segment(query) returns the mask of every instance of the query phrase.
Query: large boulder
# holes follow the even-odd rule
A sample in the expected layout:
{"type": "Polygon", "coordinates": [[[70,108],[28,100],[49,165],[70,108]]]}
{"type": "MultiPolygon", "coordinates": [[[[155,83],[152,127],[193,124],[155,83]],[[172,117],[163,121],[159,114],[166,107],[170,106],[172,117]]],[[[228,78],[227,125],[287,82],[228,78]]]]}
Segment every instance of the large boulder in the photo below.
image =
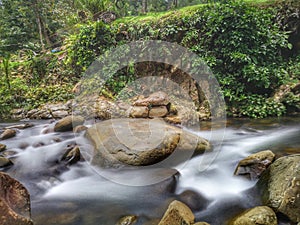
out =
{"type": "Polygon", "coordinates": [[[264,205],[267,205],[275,210],[275,212],[279,212],[289,217],[292,221],[296,222],[300,222],[300,158],[300,154],[296,154],[279,158],[273,163],[269,167],[261,177],[257,184],[258,189],[261,191],[262,201],[264,205]]]}
{"type": "Polygon", "coordinates": [[[259,224],[264,225],[278,225],[276,215],[272,209],[266,206],[259,206],[248,210],[247,210],[239,215],[230,222],[229,225],[255,225],[259,224]]]}
{"type": "Polygon", "coordinates": [[[33,224],[30,218],[30,196],[28,192],[24,186],[16,180],[12,178],[8,175],[4,173],[0,172],[0,225],[31,225],[33,224]]]}
{"type": "Polygon", "coordinates": [[[200,153],[210,148],[208,141],[189,132],[173,126],[168,125],[160,119],[155,119],[151,120],[147,119],[115,119],[101,122],[94,125],[86,131],[86,137],[93,143],[95,151],[93,162],[102,166],[111,166],[119,164],[138,166],[150,165],[161,161],[171,155],[176,149],[180,152],[191,151],[191,155],[195,152],[200,153]]]}
{"type": "Polygon", "coordinates": [[[83,125],[84,121],[85,121],[83,117],[81,116],[68,116],[60,120],[55,124],[54,129],[55,132],[61,132],[72,131],[74,127],[78,126],[79,125],[83,125]]]}
{"type": "Polygon", "coordinates": [[[186,225],[190,225],[194,224],[195,217],[190,208],[180,201],[174,200],[175,201],[171,202],[167,210],[158,225],[182,225],[182,224],[186,225]]]}
{"type": "Polygon", "coordinates": [[[272,151],[268,150],[264,150],[266,151],[261,151],[257,153],[255,153],[247,157],[239,162],[237,167],[233,175],[237,175],[244,176],[252,180],[259,178],[260,176],[266,169],[274,160],[275,159],[275,155],[272,151]]]}

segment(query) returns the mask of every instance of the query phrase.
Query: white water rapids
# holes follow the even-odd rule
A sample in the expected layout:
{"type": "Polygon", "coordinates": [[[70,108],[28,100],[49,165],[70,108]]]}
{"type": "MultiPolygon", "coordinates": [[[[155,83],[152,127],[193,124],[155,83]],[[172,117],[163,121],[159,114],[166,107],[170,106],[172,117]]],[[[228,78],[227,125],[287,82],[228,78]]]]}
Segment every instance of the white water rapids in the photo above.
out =
{"type": "MultiPolygon", "coordinates": [[[[233,176],[234,171],[238,161],[252,153],[268,149],[272,150],[276,154],[285,154],[284,149],[289,148],[300,148],[300,132],[299,119],[292,118],[281,121],[275,119],[268,123],[262,122],[258,127],[247,121],[238,121],[226,129],[224,137],[221,130],[196,132],[200,136],[209,139],[212,144],[222,144],[218,152],[208,153],[194,157],[183,166],[178,166],[180,175],[174,180],[170,179],[162,184],[145,187],[132,187],[114,183],[100,176],[88,162],[83,161],[71,166],[65,166],[59,161],[67,145],[75,143],[74,133],[53,133],[43,134],[47,129],[53,127],[53,123],[34,121],[35,127],[19,131],[16,138],[6,140],[0,142],[8,146],[7,155],[13,160],[14,164],[7,172],[22,182],[30,191],[32,198],[33,219],[37,221],[37,225],[53,224],[47,220],[54,216],[73,213],[77,216],[69,223],[57,223],[55,224],[90,225],[99,225],[113,224],[121,215],[134,214],[140,216],[139,224],[152,219],[160,218],[168,203],[186,190],[191,190],[207,201],[206,206],[195,212],[196,218],[215,224],[221,224],[223,220],[228,219],[230,210],[248,208],[258,203],[245,192],[255,185],[255,181],[249,181],[242,178],[233,176]]],[[[139,179],[148,179],[143,171],[137,171],[133,174],[125,171],[118,171],[118,176],[124,176],[139,182],[139,179]]],[[[9,125],[2,123],[0,128],[9,125]]],[[[259,121],[254,121],[254,124],[259,124],[259,121]]]]}

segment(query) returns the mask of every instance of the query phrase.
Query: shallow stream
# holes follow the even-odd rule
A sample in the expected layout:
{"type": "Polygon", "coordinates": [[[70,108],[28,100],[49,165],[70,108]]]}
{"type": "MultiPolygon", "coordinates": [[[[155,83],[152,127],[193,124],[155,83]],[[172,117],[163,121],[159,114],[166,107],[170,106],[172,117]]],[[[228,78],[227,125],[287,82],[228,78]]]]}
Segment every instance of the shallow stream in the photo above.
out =
{"type": "MultiPolygon", "coordinates": [[[[213,225],[220,225],[244,209],[256,206],[260,204],[258,197],[253,190],[256,181],[249,181],[243,178],[232,176],[238,161],[252,153],[268,149],[272,150],[277,156],[300,153],[300,118],[289,118],[259,120],[239,119],[228,120],[225,132],[218,129],[211,131],[209,122],[203,122],[200,126],[200,131],[195,133],[210,140],[212,144],[222,144],[218,152],[207,153],[194,157],[183,165],[178,166],[179,173],[157,184],[145,186],[129,186],[115,183],[103,177],[87,162],[83,160],[71,166],[60,160],[67,146],[76,143],[76,138],[72,132],[63,133],[47,132],[48,129],[54,126],[53,121],[26,121],[34,124],[34,127],[19,131],[16,137],[1,142],[9,148],[3,153],[13,161],[14,165],[5,171],[23,183],[31,193],[32,217],[36,225],[114,225],[120,217],[127,215],[138,215],[138,224],[157,224],[171,201],[177,199],[186,202],[192,209],[196,217],[196,221],[205,221],[213,225]]],[[[145,179],[151,179],[141,170],[130,173],[122,171],[109,171],[129,180],[134,179],[136,184],[145,179]]],[[[5,127],[24,122],[16,123],[0,123],[0,130],[5,127]]],[[[163,169],[157,174],[167,173],[174,174],[170,169],[163,169]]],[[[281,219],[280,225],[290,224],[281,219]]]]}

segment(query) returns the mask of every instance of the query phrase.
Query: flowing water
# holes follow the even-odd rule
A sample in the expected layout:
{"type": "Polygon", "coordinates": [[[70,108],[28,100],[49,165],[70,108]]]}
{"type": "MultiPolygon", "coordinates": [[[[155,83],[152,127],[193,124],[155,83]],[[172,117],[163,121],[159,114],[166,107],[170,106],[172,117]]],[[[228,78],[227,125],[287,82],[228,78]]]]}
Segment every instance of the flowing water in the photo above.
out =
{"type": "MultiPolygon", "coordinates": [[[[243,210],[260,204],[258,197],[252,189],[256,182],[233,176],[234,171],[238,161],[252,153],[268,149],[272,150],[277,156],[300,153],[300,118],[275,119],[255,120],[239,119],[229,120],[225,133],[220,129],[211,131],[209,122],[201,123],[201,131],[195,133],[210,140],[213,145],[222,144],[219,150],[194,157],[183,165],[178,165],[179,173],[159,183],[146,186],[127,186],[110,181],[98,173],[99,168],[92,167],[87,161],[82,161],[70,166],[61,160],[67,146],[76,143],[76,138],[72,132],[63,133],[47,132],[54,125],[53,121],[29,121],[36,125],[27,129],[18,131],[17,137],[0,142],[6,144],[8,148],[4,154],[14,162],[13,166],[5,171],[23,183],[31,193],[32,211],[32,217],[36,225],[114,225],[119,218],[126,215],[138,215],[138,224],[157,224],[170,202],[175,199],[186,202],[193,210],[197,221],[206,221],[213,225],[225,224],[225,221],[243,210]]],[[[153,179],[144,170],[130,171],[117,171],[113,170],[107,172],[129,180],[133,180],[137,184],[146,179],[153,179]]],[[[163,169],[156,172],[158,177],[163,174],[174,173],[171,169],[163,169]]],[[[18,123],[0,123],[0,131],[2,128],[18,123]]],[[[282,220],[280,224],[290,224],[282,220]]]]}

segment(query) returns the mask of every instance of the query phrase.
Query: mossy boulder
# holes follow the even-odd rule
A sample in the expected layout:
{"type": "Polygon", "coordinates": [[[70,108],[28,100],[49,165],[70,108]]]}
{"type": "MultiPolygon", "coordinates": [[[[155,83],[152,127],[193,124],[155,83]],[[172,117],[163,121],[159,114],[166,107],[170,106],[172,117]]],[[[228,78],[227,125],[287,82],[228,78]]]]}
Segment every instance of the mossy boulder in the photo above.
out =
{"type": "Polygon", "coordinates": [[[278,159],[273,163],[270,166],[265,172],[260,179],[257,184],[257,186],[261,193],[262,199],[263,204],[273,208],[275,212],[279,212],[287,216],[294,222],[300,222],[300,158],[300,154],[293,155],[282,157],[278,159]]]}

